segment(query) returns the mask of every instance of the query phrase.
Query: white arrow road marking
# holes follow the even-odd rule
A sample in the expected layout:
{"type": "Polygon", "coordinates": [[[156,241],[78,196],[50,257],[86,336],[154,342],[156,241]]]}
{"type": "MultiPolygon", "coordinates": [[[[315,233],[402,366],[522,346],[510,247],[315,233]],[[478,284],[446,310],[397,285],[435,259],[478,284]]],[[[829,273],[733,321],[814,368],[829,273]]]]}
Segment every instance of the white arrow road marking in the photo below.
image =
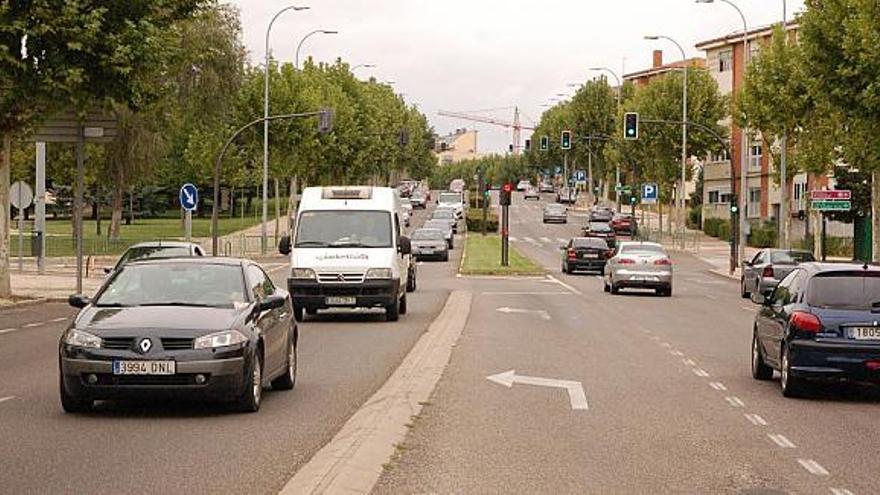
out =
{"type": "Polygon", "coordinates": [[[798,459],[797,462],[806,470],[812,474],[820,476],[829,476],[830,474],[827,470],[814,460],[810,459],[798,459]]]}
{"type": "Polygon", "coordinates": [[[542,319],[546,320],[550,320],[551,318],[550,314],[544,310],[533,310],[517,308],[504,307],[496,308],[496,311],[509,314],[511,313],[524,314],[538,314],[542,319]]]}
{"type": "Polygon", "coordinates": [[[588,404],[581,382],[575,381],[534,377],[516,375],[515,370],[510,371],[493,375],[487,377],[487,379],[495,383],[511,388],[516,383],[529,385],[567,389],[569,396],[572,409],[577,410],[588,410],[588,404]]]}

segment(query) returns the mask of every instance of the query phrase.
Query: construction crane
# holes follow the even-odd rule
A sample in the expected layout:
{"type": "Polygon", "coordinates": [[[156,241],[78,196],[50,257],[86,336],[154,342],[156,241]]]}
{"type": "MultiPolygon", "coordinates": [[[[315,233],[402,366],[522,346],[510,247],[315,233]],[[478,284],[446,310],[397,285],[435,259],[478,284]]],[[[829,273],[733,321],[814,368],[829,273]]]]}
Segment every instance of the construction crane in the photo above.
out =
{"type": "Polygon", "coordinates": [[[523,126],[520,121],[520,113],[518,107],[514,107],[514,117],[512,122],[507,121],[491,117],[462,112],[446,111],[442,110],[438,111],[438,115],[448,117],[489,124],[513,129],[513,151],[515,155],[521,154],[521,132],[523,129],[530,130],[536,129],[531,126],[523,126]]]}

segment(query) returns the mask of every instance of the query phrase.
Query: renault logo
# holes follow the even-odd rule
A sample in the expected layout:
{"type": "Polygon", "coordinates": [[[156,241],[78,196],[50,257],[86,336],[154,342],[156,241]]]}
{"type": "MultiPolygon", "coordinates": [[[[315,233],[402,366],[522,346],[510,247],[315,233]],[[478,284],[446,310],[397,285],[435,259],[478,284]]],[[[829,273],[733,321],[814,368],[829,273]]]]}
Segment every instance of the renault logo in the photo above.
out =
{"type": "Polygon", "coordinates": [[[151,340],[148,338],[144,338],[137,344],[138,348],[141,352],[141,353],[146,354],[151,349],[153,345],[151,340]]]}

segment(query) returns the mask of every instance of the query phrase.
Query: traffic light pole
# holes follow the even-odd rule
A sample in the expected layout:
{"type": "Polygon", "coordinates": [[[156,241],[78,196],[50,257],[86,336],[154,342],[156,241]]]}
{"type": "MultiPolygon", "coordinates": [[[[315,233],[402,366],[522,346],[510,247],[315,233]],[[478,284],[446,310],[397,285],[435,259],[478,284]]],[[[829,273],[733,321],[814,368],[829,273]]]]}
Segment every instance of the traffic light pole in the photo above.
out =
{"type": "Polygon", "coordinates": [[[505,267],[509,266],[509,206],[505,204],[502,208],[502,242],[501,265],[505,267]]]}

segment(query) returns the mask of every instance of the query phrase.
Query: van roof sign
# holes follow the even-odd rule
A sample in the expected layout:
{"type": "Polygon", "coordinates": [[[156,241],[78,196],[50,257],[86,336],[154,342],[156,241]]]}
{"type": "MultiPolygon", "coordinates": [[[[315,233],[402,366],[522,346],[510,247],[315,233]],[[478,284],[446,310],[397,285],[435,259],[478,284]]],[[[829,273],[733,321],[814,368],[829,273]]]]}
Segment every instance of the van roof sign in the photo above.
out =
{"type": "Polygon", "coordinates": [[[358,199],[372,199],[372,188],[363,186],[361,187],[324,187],[322,190],[322,199],[335,199],[339,200],[358,199]]]}

